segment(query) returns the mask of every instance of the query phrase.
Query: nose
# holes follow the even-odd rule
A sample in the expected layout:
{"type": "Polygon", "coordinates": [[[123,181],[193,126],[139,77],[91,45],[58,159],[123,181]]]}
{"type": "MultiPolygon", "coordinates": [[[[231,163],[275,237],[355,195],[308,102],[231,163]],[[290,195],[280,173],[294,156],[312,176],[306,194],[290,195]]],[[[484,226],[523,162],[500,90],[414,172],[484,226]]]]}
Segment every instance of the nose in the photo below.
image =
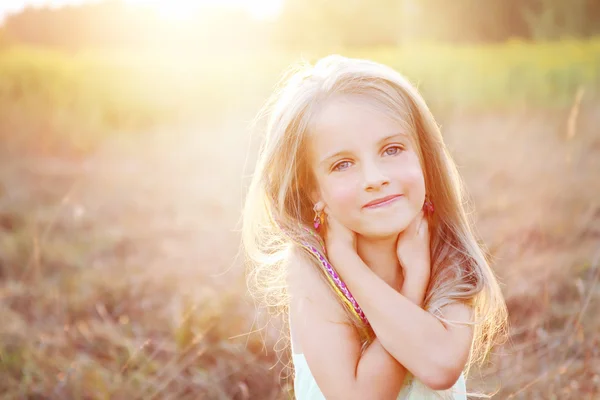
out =
{"type": "Polygon", "coordinates": [[[389,179],[379,166],[375,163],[369,163],[367,164],[363,164],[364,190],[367,191],[376,191],[389,184],[389,179]]]}

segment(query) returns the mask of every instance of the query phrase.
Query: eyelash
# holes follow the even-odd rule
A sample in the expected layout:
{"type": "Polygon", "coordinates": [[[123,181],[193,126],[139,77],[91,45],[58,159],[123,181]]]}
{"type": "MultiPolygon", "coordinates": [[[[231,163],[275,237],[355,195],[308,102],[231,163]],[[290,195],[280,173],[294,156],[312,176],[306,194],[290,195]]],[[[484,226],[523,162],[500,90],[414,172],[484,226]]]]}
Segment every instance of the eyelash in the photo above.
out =
{"type": "Polygon", "coordinates": [[[384,150],[384,154],[385,153],[390,149],[394,148],[398,149],[398,152],[394,154],[387,154],[391,156],[396,155],[403,151],[405,149],[401,146],[397,145],[392,145],[388,147],[384,150]]]}
{"type": "MultiPolygon", "coordinates": [[[[383,150],[384,155],[388,150],[394,148],[394,149],[398,149],[398,152],[393,154],[386,154],[389,156],[395,156],[402,152],[404,149],[402,146],[398,145],[392,145],[383,150]]],[[[349,163],[351,161],[343,160],[345,161],[341,161],[333,166],[332,170],[337,172],[341,171],[339,168],[339,166],[345,163],[349,163]]]]}
{"type": "Polygon", "coordinates": [[[342,171],[339,168],[339,166],[345,163],[349,163],[349,161],[342,161],[334,165],[332,169],[333,171],[337,172],[342,171]]]}

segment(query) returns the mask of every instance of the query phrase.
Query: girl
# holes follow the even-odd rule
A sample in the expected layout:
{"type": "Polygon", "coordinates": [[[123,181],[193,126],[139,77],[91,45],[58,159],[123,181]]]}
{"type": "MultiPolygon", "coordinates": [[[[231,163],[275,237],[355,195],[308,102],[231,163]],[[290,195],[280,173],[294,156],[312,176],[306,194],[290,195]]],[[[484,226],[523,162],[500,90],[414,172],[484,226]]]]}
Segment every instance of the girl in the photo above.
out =
{"type": "Polygon", "coordinates": [[[483,359],[506,323],[506,310],[499,286],[475,237],[463,206],[462,183],[431,113],[416,89],[395,70],[374,62],[332,55],[291,72],[267,106],[269,120],[264,141],[246,200],[243,221],[243,243],[252,264],[249,276],[250,288],[258,287],[267,305],[284,305],[289,312],[295,395],[298,400],[333,399],[414,399],[433,398],[466,399],[465,378],[469,365],[483,359]]]}

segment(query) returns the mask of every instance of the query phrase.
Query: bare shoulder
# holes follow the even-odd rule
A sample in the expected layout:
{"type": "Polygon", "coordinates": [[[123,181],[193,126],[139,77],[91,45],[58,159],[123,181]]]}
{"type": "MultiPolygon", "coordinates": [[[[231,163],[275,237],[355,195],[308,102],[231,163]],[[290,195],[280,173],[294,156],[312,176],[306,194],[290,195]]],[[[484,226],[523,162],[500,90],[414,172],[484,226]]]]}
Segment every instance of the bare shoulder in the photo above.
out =
{"type": "Polygon", "coordinates": [[[290,310],[291,318],[297,325],[306,320],[306,313],[309,313],[315,307],[317,307],[320,315],[333,322],[337,322],[341,323],[347,321],[347,316],[323,274],[310,258],[310,255],[298,247],[293,247],[289,253],[287,263],[287,280],[288,292],[290,296],[290,310]]]}

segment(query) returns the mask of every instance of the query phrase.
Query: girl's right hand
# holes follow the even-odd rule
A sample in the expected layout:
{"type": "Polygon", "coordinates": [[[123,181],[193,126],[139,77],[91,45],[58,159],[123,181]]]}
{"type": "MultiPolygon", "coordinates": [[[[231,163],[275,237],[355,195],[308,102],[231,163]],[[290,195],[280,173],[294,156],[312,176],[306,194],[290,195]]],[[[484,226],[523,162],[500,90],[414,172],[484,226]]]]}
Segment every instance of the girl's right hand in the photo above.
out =
{"type": "Polygon", "coordinates": [[[324,228],[324,239],[328,256],[333,263],[338,260],[346,254],[357,254],[356,233],[346,227],[330,213],[328,207],[321,203],[318,203],[315,209],[324,212],[326,222],[324,228]]]}

